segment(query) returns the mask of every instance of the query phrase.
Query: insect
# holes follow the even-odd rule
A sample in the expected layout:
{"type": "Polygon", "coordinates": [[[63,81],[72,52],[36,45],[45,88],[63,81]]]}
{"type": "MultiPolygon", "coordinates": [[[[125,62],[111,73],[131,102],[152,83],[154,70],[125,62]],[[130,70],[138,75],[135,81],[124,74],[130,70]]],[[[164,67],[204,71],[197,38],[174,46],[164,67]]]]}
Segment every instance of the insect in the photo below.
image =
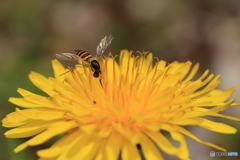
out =
{"type": "MultiPolygon", "coordinates": [[[[91,68],[93,72],[93,76],[96,78],[100,78],[101,72],[101,68],[99,62],[94,58],[93,57],[89,52],[81,50],[75,50],[76,53],[75,54],[71,53],[62,53],[56,54],[56,57],[61,60],[70,62],[73,64],[78,64],[79,57],[80,58],[84,60],[84,61],[88,63],[91,68]]],[[[114,38],[113,34],[111,32],[110,34],[106,36],[102,39],[101,40],[97,47],[96,51],[98,58],[101,58],[104,53],[105,53],[106,49],[110,46],[112,41],[114,38]]],[[[100,82],[101,84],[101,79],[100,82]]]]}

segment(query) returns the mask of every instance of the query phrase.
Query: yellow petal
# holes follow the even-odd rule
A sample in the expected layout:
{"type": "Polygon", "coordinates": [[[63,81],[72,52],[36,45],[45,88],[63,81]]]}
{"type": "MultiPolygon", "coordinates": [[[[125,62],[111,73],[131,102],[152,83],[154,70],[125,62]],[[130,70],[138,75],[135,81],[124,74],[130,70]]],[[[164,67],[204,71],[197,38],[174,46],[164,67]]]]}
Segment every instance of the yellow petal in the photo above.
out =
{"type": "Polygon", "coordinates": [[[7,118],[4,118],[2,121],[2,126],[5,127],[6,127],[10,128],[20,126],[26,124],[26,121],[25,123],[15,122],[8,122],[7,118]]]}
{"type": "Polygon", "coordinates": [[[116,62],[114,58],[109,58],[105,61],[104,65],[106,66],[103,69],[103,79],[102,77],[103,81],[107,81],[107,83],[113,84],[113,83],[117,85],[119,84],[120,74],[120,70],[119,66],[116,62]],[[104,73],[107,73],[106,76],[104,73]]]}
{"type": "Polygon", "coordinates": [[[225,91],[220,95],[217,96],[217,99],[216,97],[214,103],[219,103],[223,102],[229,98],[235,90],[235,89],[236,88],[232,87],[230,88],[225,91]]]}
{"type": "Polygon", "coordinates": [[[106,152],[105,148],[107,141],[106,137],[105,139],[102,139],[102,141],[99,147],[99,149],[96,154],[95,159],[96,160],[105,160],[106,158],[106,152]]]}
{"type": "Polygon", "coordinates": [[[237,128],[236,130],[235,128],[225,124],[217,122],[214,122],[206,119],[200,118],[198,119],[202,119],[202,123],[201,121],[198,125],[209,130],[221,133],[229,134],[233,134],[237,132],[237,128]]]}
{"type": "Polygon", "coordinates": [[[197,118],[188,119],[186,118],[177,118],[173,120],[173,123],[179,125],[197,125],[203,121],[203,119],[197,118]]]}
{"type": "Polygon", "coordinates": [[[41,150],[37,152],[38,156],[45,158],[52,158],[56,157],[60,155],[59,159],[67,160],[66,159],[66,158],[68,151],[72,149],[72,147],[82,136],[81,132],[77,131],[71,133],[69,133],[57,141],[54,145],[47,149],[41,150]]]}
{"type": "Polygon", "coordinates": [[[22,125],[27,123],[31,121],[28,117],[25,116],[20,114],[17,112],[13,112],[9,114],[2,120],[2,122],[4,127],[14,127],[22,125]]]}
{"type": "MultiPolygon", "coordinates": [[[[236,88],[232,87],[223,92],[222,91],[220,92],[217,91],[214,95],[215,96],[211,95],[213,96],[207,96],[200,98],[195,101],[196,102],[198,101],[200,104],[200,101],[211,101],[212,104],[216,105],[220,105],[220,103],[224,102],[226,100],[231,96],[235,89],[236,88]]],[[[205,90],[204,93],[205,91],[208,92],[210,91],[214,88],[211,88],[207,90],[203,89],[205,90]]],[[[198,103],[194,103],[194,105],[198,105],[198,103]]],[[[218,83],[217,81],[216,84],[218,83]]],[[[203,93],[203,90],[202,91],[203,93]]]]}
{"type": "Polygon", "coordinates": [[[43,106],[41,107],[46,107],[46,106],[51,108],[55,108],[54,102],[50,99],[46,97],[40,96],[36,94],[30,92],[26,90],[19,88],[18,91],[23,97],[24,95],[24,97],[27,101],[43,106]]]}
{"type": "MultiPolygon", "coordinates": [[[[228,102],[220,104],[221,105],[215,105],[217,106],[210,109],[207,109],[206,111],[207,115],[210,115],[214,113],[220,112],[226,109],[231,106],[232,106],[232,105],[235,100],[233,99],[229,100],[228,102]]],[[[205,108],[201,108],[202,110],[205,108]]]]}
{"type": "Polygon", "coordinates": [[[195,91],[202,86],[202,82],[199,80],[197,81],[195,81],[188,85],[189,86],[185,86],[184,90],[183,88],[183,91],[185,95],[189,95],[193,93],[195,91]]]}
{"type": "Polygon", "coordinates": [[[98,136],[103,137],[107,137],[111,134],[112,128],[110,127],[104,127],[100,128],[100,130],[98,132],[98,136]]]}
{"type": "MultiPolygon", "coordinates": [[[[192,63],[188,61],[187,62],[180,64],[182,63],[177,64],[179,65],[179,68],[176,64],[175,66],[174,63],[170,64],[171,68],[170,67],[170,72],[172,73],[176,72],[174,73],[181,73],[181,77],[178,79],[180,80],[184,78],[188,73],[191,67],[192,63]]],[[[189,78],[191,78],[192,75],[191,74],[189,78]]]]}
{"type": "Polygon", "coordinates": [[[108,139],[108,141],[106,145],[106,159],[117,159],[119,157],[120,153],[120,149],[122,145],[122,136],[121,136],[117,133],[112,133],[108,139]]]}
{"type": "Polygon", "coordinates": [[[167,63],[166,61],[161,60],[159,61],[158,62],[154,67],[153,70],[157,69],[156,70],[156,71],[160,71],[164,69],[167,63]]]}
{"type": "Polygon", "coordinates": [[[66,155],[69,156],[70,159],[82,159],[81,156],[84,157],[86,156],[91,159],[89,156],[93,156],[94,155],[89,155],[89,151],[90,151],[89,149],[85,149],[86,152],[84,153],[80,150],[82,149],[90,142],[92,137],[94,136],[90,135],[84,133],[80,136],[82,137],[77,140],[76,141],[71,147],[71,149],[67,151],[66,155]],[[83,155],[80,154],[82,153],[83,155]],[[70,158],[71,157],[73,158],[70,158]]]}
{"type": "MultiPolygon", "coordinates": [[[[69,100],[73,99],[73,97],[77,97],[75,98],[79,97],[75,94],[79,94],[82,92],[76,92],[74,88],[70,87],[67,85],[63,83],[59,82],[55,79],[53,78],[49,78],[49,82],[50,81],[56,85],[55,88],[57,90],[61,93],[61,97],[63,97],[69,100]]],[[[80,95],[79,99],[80,98],[82,98],[86,95],[80,95]]],[[[63,101],[65,99],[61,98],[63,99],[59,99],[63,101]]]]}
{"type": "MultiPolygon", "coordinates": [[[[210,109],[203,108],[199,107],[195,107],[193,111],[187,112],[184,113],[183,118],[187,118],[185,119],[196,117],[204,116],[208,115],[211,116],[215,115],[215,113],[223,110],[229,107],[234,101],[235,100],[230,100],[230,101],[221,105],[214,107],[210,109]]],[[[211,106],[210,104],[209,106],[211,106]]]]}
{"type": "Polygon", "coordinates": [[[172,145],[170,141],[164,136],[163,136],[161,132],[158,132],[146,131],[146,134],[161,148],[164,152],[175,155],[179,152],[178,151],[176,147],[172,145]]]}
{"type": "Polygon", "coordinates": [[[130,65],[134,64],[129,62],[131,61],[131,60],[130,56],[131,57],[132,52],[128,52],[127,50],[123,50],[122,52],[121,50],[120,59],[120,68],[121,74],[125,75],[129,75],[129,74],[131,70],[130,65]]]}
{"type": "Polygon", "coordinates": [[[179,126],[175,126],[175,128],[177,128],[179,132],[180,132],[185,135],[195,140],[196,141],[206,145],[213,148],[217,149],[221,151],[226,152],[226,150],[225,149],[211,143],[202,141],[195,136],[191,133],[185,129],[179,126]]]}
{"type": "Polygon", "coordinates": [[[63,110],[62,112],[59,110],[53,110],[46,108],[39,108],[35,109],[34,119],[38,119],[42,120],[47,121],[57,120],[63,118],[66,113],[63,110]]]}
{"type": "Polygon", "coordinates": [[[20,114],[31,119],[38,120],[43,120],[48,121],[55,120],[63,118],[63,117],[65,114],[65,112],[57,111],[58,110],[53,110],[46,108],[29,109],[21,110],[17,108],[16,107],[16,111],[20,114]]]}
{"type": "Polygon", "coordinates": [[[88,125],[83,125],[79,128],[82,130],[86,133],[90,134],[91,133],[97,128],[96,124],[86,124],[88,125]]]}
{"type": "Polygon", "coordinates": [[[152,141],[147,138],[144,141],[140,142],[143,152],[145,158],[151,160],[163,160],[163,158],[160,153],[156,146],[152,141]]]}
{"type": "Polygon", "coordinates": [[[186,141],[183,135],[177,132],[173,131],[171,132],[170,133],[170,134],[172,138],[180,143],[180,145],[178,149],[179,149],[179,153],[178,151],[177,155],[180,159],[189,160],[189,153],[186,141]]]}
{"type": "Polygon", "coordinates": [[[59,121],[54,123],[53,123],[49,125],[48,130],[45,131],[37,135],[31,139],[26,142],[29,146],[33,146],[38,145],[45,142],[46,141],[55,136],[65,132],[78,126],[77,125],[74,121],[59,121]]]}
{"type": "Polygon", "coordinates": [[[141,160],[141,158],[137,149],[137,147],[128,140],[127,139],[123,139],[123,142],[121,154],[122,160],[141,160]]]}
{"type": "Polygon", "coordinates": [[[62,153],[63,149],[61,148],[56,147],[52,147],[47,149],[37,151],[37,155],[41,157],[45,157],[43,158],[41,159],[47,159],[56,157],[62,153]]]}
{"type": "Polygon", "coordinates": [[[58,60],[54,59],[53,61],[52,59],[52,64],[54,73],[54,77],[61,82],[63,81],[65,77],[63,76],[65,75],[61,75],[66,72],[65,68],[63,66],[58,60]]]}
{"type": "Polygon", "coordinates": [[[34,103],[29,101],[24,98],[16,98],[10,97],[8,101],[14,104],[22,107],[28,108],[43,107],[41,105],[37,104],[34,103]]]}
{"type": "Polygon", "coordinates": [[[47,125],[48,126],[50,122],[42,121],[37,121],[35,120],[33,121],[29,124],[24,125],[17,128],[12,129],[6,132],[5,133],[4,135],[9,138],[23,138],[32,136],[37,134],[47,129],[47,125]]]}
{"type": "MultiPolygon", "coordinates": [[[[196,74],[199,68],[199,63],[195,64],[188,76],[187,76],[187,78],[185,78],[183,82],[187,82],[190,81],[196,74]]],[[[189,71],[187,68],[186,71],[189,71]]],[[[191,63],[190,63],[191,64],[191,63]]],[[[191,65],[190,65],[191,66],[191,65]]],[[[186,73],[187,74],[187,73],[186,73]]]]}
{"type": "Polygon", "coordinates": [[[219,117],[232,120],[235,121],[240,121],[240,119],[238,118],[233,117],[219,114],[215,113],[216,114],[211,114],[211,116],[219,117]]]}
{"type": "Polygon", "coordinates": [[[54,90],[54,88],[51,83],[49,83],[48,79],[40,74],[39,74],[35,72],[31,72],[29,75],[29,77],[32,83],[37,87],[46,93],[51,96],[55,94],[58,94],[52,90],[54,90]]]}
{"type": "Polygon", "coordinates": [[[89,160],[93,159],[93,158],[96,154],[98,150],[101,143],[101,139],[97,138],[99,137],[90,136],[86,134],[81,141],[81,138],[75,145],[74,147],[73,145],[73,149],[75,148],[76,150],[76,154],[74,158],[78,160],[78,159],[80,160],[81,159],[86,160],[84,159],[88,160],[89,158],[89,160]]]}
{"type": "MultiPolygon", "coordinates": [[[[140,55],[138,59],[137,58],[138,73],[142,73],[140,74],[144,77],[146,77],[146,76],[152,69],[152,65],[153,57],[152,53],[148,52],[142,52],[144,53],[140,53],[140,55]]],[[[134,61],[130,62],[131,65],[132,63],[134,61]]],[[[134,59],[132,58],[131,58],[132,60],[134,59]]]]}
{"type": "Polygon", "coordinates": [[[28,145],[25,143],[24,143],[20,145],[14,149],[14,152],[17,153],[21,151],[27,147],[28,145]]]}

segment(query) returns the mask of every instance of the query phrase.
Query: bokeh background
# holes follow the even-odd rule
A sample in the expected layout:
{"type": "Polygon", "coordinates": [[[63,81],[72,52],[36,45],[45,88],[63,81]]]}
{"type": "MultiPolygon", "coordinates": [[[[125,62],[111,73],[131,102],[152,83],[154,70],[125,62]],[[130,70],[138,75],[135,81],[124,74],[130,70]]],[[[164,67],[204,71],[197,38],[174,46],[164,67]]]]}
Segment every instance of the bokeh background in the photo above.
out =
{"type": "MultiPolygon", "coordinates": [[[[118,54],[121,49],[127,49],[135,51],[151,51],[155,56],[168,62],[179,61],[184,62],[189,60],[195,63],[200,62],[200,68],[199,75],[209,68],[212,74],[222,74],[221,79],[222,83],[219,88],[225,90],[235,85],[236,90],[232,97],[238,102],[240,102],[240,0],[141,0],[143,1],[135,0],[84,0],[80,1],[74,0],[63,1],[63,0],[56,1],[16,0],[5,1],[1,0],[0,5],[0,114],[0,119],[4,119],[5,115],[15,110],[15,106],[7,101],[9,97],[20,97],[16,91],[19,87],[29,90],[38,94],[44,94],[29,82],[28,75],[32,70],[48,77],[53,75],[51,65],[51,60],[55,58],[55,53],[67,52],[71,52],[76,49],[83,49],[95,54],[95,50],[98,43],[107,33],[114,32],[115,38],[109,50],[114,54],[118,54]]],[[[34,147],[30,147],[17,154],[13,153],[13,149],[19,144],[27,140],[25,139],[6,139],[2,134],[9,129],[0,127],[0,160],[33,160],[38,158],[35,154],[36,150],[49,147],[52,143],[53,139],[42,145],[34,147]]],[[[188,129],[204,141],[212,142],[225,148],[229,151],[240,152],[240,136],[238,132],[236,135],[227,135],[216,133],[197,127],[188,127],[188,129]]],[[[187,138],[192,160],[217,160],[230,159],[237,160],[240,156],[236,157],[210,157],[209,152],[215,150],[187,138]]],[[[232,107],[223,113],[240,118],[240,111],[239,107],[232,107]]],[[[240,124],[229,120],[214,118],[213,120],[226,123],[240,129],[240,124]]],[[[164,154],[164,158],[172,160],[177,159],[172,156],[164,154]]]]}

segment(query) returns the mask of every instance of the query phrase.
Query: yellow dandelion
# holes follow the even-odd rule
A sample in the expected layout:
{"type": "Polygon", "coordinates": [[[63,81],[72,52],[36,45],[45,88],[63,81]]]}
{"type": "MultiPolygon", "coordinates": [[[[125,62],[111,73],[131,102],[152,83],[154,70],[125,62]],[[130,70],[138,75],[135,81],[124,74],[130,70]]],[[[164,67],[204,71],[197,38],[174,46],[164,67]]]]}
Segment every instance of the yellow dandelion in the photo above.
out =
{"type": "Polygon", "coordinates": [[[224,91],[214,89],[220,84],[219,75],[215,76],[207,70],[198,79],[192,80],[199,67],[198,63],[192,67],[192,62],[179,63],[175,62],[168,64],[164,61],[158,61],[154,63],[154,59],[151,53],[143,53],[138,56],[133,56],[131,51],[123,50],[119,57],[119,63],[116,62],[116,57],[108,56],[100,61],[102,72],[102,85],[98,79],[93,77],[93,73],[90,68],[85,66],[77,67],[74,71],[61,75],[67,70],[56,60],[52,60],[55,78],[47,78],[35,72],[30,72],[29,77],[33,84],[48,94],[49,97],[40,96],[23,89],[17,89],[24,98],[10,98],[9,101],[26,109],[21,110],[17,108],[15,112],[8,114],[2,121],[4,127],[16,127],[4,133],[7,138],[17,138],[32,137],[32,138],[15,148],[14,152],[19,152],[29,146],[35,146],[43,143],[55,136],[61,135],[58,141],[49,148],[37,151],[37,154],[41,160],[89,160],[93,159],[98,160],[140,160],[143,156],[148,160],[161,160],[163,158],[158,148],[167,153],[178,157],[185,160],[189,159],[189,154],[187,145],[184,136],[187,136],[201,143],[224,152],[226,150],[211,143],[202,141],[184,128],[183,126],[190,125],[196,125],[216,132],[228,134],[233,134],[238,131],[234,128],[225,124],[208,120],[202,117],[207,116],[220,117],[238,121],[239,119],[217,113],[231,106],[238,105],[232,100],[226,101],[234,91],[234,88],[230,88],[224,91]],[[169,132],[172,139],[179,142],[179,146],[175,146],[161,131],[169,132]],[[141,155],[139,149],[139,145],[141,148],[141,155]]]}

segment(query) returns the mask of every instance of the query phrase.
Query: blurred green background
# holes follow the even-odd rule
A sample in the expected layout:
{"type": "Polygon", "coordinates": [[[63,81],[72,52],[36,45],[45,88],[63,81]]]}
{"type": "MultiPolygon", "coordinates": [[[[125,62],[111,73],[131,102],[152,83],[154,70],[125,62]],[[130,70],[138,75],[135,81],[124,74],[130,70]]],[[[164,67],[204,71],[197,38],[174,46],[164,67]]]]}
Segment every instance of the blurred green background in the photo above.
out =
{"type": "MultiPolygon", "coordinates": [[[[200,62],[200,74],[207,69],[210,69],[211,73],[222,75],[222,82],[220,89],[224,90],[235,85],[236,91],[232,97],[240,103],[240,62],[240,1],[236,0],[179,0],[130,0],[126,1],[122,0],[86,0],[81,1],[73,0],[65,1],[61,0],[57,1],[44,1],[18,0],[2,1],[0,3],[0,77],[0,119],[4,119],[5,115],[15,110],[16,106],[8,102],[8,97],[20,97],[16,90],[20,87],[31,91],[35,93],[44,94],[32,85],[28,78],[28,74],[32,71],[40,73],[46,76],[52,76],[51,60],[55,58],[55,53],[67,52],[71,52],[76,49],[82,49],[94,54],[98,43],[107,33],[114,32],[115,38],[109,50],[114,54],[118,54],[121,49],[127,49],[135,51],[149,51],[159,58],[168,61],[166,62],[179,61],[183,62],[189,60],[195,63],[200,62]]],[[[17,145],[27,140],[25,139],[6,139],[3,135],[7,128],[0,127],[0,160],[30,160],[37,159],[35,152],[40,149],[49,147],[52,143],[50,142],[34,147],[30,147],[19,153],[15,154],[13,150],[17,145]]],[[[240,137],[238,132],[236,135],[225,135],[211,132],[201,128],[195,127],[188,127],[193,133],[203,140],[215,143],[225,148],[229,151],[240,152],[240,137]]],[[[213,160],[233,159],[237,160],[240,156],[236,157],[215,157],[211,158],[209,154],[212,149],[187,138],[190,150],[191,158],[195,160],[213,160]]],[[[223,113],[240,118],[240,111],[239,107],[232,107],[223,113]]],[[[225,122],[240,129],[239,124],[228,120],[224,120],[216,118],[212,120],[225,122]]],[[[165,159],[176,159],[174,157],[164,154],[165,159]]]]}

